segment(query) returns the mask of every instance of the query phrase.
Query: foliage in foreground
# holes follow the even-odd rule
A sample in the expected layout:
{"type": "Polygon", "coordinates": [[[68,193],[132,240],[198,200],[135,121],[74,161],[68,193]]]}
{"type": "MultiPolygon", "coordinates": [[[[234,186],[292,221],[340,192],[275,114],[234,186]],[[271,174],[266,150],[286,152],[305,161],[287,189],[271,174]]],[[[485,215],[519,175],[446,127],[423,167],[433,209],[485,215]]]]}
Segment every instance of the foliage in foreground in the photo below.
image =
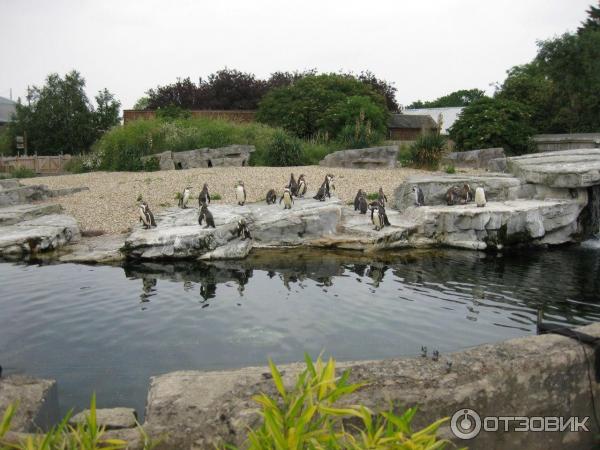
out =
{"type": "Polygon", "coordinates": [[[447,143],[447,139],[438,132],[423,133],[410,145],[410,153],[412,165],[420,168],[437,169],[440,161],[446,149],[447,143]]]}
{"type": "MultiPolygon", "coordinates": [[[[70,412],[59,423],[46,433],[42,434],[29,435],[18,442],[8,441],[6,436],[10,428],[11,422],[16,410],[16,405],[9,405],[0,424],[0,450],[70,450],[74,449],[83,450],[117,450],[127,448],[128,443],[123,440],[105,438],[105,427],[98,425],[96,414],[96,401],[94,394],[91,400],[90,411],[84,422],[73,425],[69,424],[70,412]]],[[[146,434],[142,428],[138,427],[140,434],[143,450],[150,450],[159,442],[153,442],[146,434]]]]}
{"type": "Polygon", "coordinates": [[[249,450],[279,449],[284,450],[317,449],[364,449],[397,450],[443,449],[449,442],[436,437],[437,430],[447,419],[441,419],[418,431],[413,431],[411,424],[417,408],[411,408],[399,416],[390,408],[388,412],[376,413],[363,406],[357,405],[338,406],[339,401],[362,387],[365,383],[349,384],[349,372],[345,371],[340,377],[336,377],[335,363],[332,358],[326,363],[319,357],[315,363],[306,355],[306,369],[299,374],[292,390],[285,388],[281,374],[274,364],[270,361],[271,375],[277,391],[277,397],[273,398],[263,393],[253,398],[261,407],[262,423],[258,428],[249,432],[248,438],[242,448],[249,450]],[[348,419],[359,424],[346,426],[344,422],[348,419]]]}

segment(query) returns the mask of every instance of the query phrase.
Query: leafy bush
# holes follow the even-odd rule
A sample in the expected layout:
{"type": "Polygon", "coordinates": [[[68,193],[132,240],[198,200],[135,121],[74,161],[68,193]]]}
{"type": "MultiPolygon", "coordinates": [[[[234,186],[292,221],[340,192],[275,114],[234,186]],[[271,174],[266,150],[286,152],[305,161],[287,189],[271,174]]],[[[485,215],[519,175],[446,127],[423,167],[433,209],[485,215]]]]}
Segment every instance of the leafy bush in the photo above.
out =
{"type": "Polygon", "coordinates": [[[156,171],[160,170],[160,162],[158,158],[156,157],[152,157],[147,159],[144,163],[144,171],[156,171]]]}
{"type": "Polygon", "coordinates": [[[455,174],[456,172],[455,166],[454,165],[450,165],[445,168],[445,172],[448,174],[455,174]]]}
{"type": "Polygon", "coordinates": [[[192,117],[191,111],[172,104],[168,105],[169,106],[159,107],[156,111],[156,117],[165,120],[184,119],[192,117]]]}
{"type": "Polygon", "coordinates": [[[10,171],[11,178],[32,178],[36,176],[36,172],[31,169],[21,166],[10,171]]]}
{"type": "Polygon", "coordinates": [[[352,384],[348,382],[350,373],[346,370],[338,379],[335,372],[335,362],[332,358],[325,364],[319,356],[315,364],[306,356],[306,369],[299,374],[291,390],[286,389],[280,373],[274,364],[269,360],[272,378],[278,394],[275,399],[263,393],[253,398],[261,407],[262,423],[258,428],[250,431],[243,448],[249,450],[280,449],[383,449],[442,449],[449,443],[436,437],[437,430],[447,419],[441,419],[421,430],[412,432],[411,422],[416,412],[416,408],[409,409],[401,415],[397,415],[391,410],[377,414],[363,406],[338,406],[338,401],[364,386],[365,383],[352,384]],[[344,418],[353,418],[360,423],[360,427],[352,427],[353,434],[343,424],[344,418]]]}
{"type": "Polygon", "coordinates": [[[531,138],[535,131],[530,125],[530,115],[527,107],[519,102],[498,98],[485,98],[475,102],[465,108],[449,131],[451,137],[455,142],[458,149],[463,150],[468,150],[502,146],[509,155],[517,155],[529,152],[532,148],[531,138]]]}
{"type": "Polygon", "coordinates": [[[267,148],[265,156],[265,164],[271,166],[294,166],[301,165],[303,162],[302,148],[300,140],[290,136],[283,131],[276,131],[271,142],[267,148]]]}
{"type": "Polygon", "coordinates": [[[222,196],[218,193],[213,193],[215,194],[211,194],[211,201],[217,201],[222,199],[222,196]]]}
{"type": "Polygon", "coordinates": [[[440,161],[446,149],[446,138],[435,131],[434,133],[424,133],[420,135],[410,147],[411,157],[412,164],[418,167],[433,169],[437,169],[440,161]]]}
{"type": "Polygon", "coordinates": [[[360,112],[353,125],[349,124],[345,125],[339,134],[337,139],[341,146],[347,149],[367,148],[383,140],[383,133],[379,130],[373,129],[370,120],[367,120],[363,111],[360,112]]]}
{"type": "Polygon", "coordinates": [[[12,136],[10,135],[8,127],[2,127],[0,130],[0,156],[4,155],[5,156],[11,155],[13,151],[12,136]]]}

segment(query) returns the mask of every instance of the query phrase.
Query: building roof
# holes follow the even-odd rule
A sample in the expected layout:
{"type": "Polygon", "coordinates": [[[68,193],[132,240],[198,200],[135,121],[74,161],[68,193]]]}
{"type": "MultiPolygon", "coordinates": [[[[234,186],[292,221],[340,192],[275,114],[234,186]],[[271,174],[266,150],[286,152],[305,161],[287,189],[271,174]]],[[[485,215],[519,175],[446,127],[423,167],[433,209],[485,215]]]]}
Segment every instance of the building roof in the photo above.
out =
{"type": "Polygon", "coordinates": [[[442,114],[443,121],[441,133],[448,134],[448,130],[454,123],[457,120],[458,116],[462,111],[465,107],[442,107],[440,108],[430,108],[410,109],[406,109],[402,112],[407,115],[421,115],[425,114],[428,115],[437,123],[438,118],[439,114],[442,114]]]}
{"type": "Polygon", "coordinates": [[[6,123],[11,121],[12,117],[16,110],[16,102],[4,97],[0,97],[0,124],[6,123]]]}
{"type": "Polygon", "coordinates": [[[388,128],[414,129],[431,128],[436,128],[437,126],[436,122],[428,115],[417,115],[395,114],[391,114],[388,123],[388,128]]]}

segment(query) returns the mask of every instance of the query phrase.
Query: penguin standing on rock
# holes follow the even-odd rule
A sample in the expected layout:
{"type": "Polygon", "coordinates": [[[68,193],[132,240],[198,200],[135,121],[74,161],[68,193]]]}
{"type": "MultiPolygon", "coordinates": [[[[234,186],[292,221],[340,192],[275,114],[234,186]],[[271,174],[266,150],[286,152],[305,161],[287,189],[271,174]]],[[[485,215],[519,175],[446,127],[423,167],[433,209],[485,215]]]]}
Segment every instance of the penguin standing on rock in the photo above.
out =
{"type": "Polygon", "coordinates": [[[331,189],[335,190],[335,186],[333,184],[333,175],[327,174],[324,181],[318,191],[314,198],[315,199],[321,201],[325,201],[326,198],[331,198],[331,189]]]}
{"type": "Polygon", "coordinates": [[[376,231],[380,231],[384,226],[384,218],[381,212],[381,209],[379,203],[375,203],[371,208],[371,220],[374,226],[376,231]]]}
{"type": "Polygon", "coordinates": [[[183,209],[187,209],[187,204],[191,195],[191,186],[190,188],[189,186],[185,188],[183,192],[179,198],[179,207],[183,209]]]}
{"type": "Polygon", "coordinates": [[[387,204],[388,199],[387,198],[384,193],[382,187],[380,187],[378,193],[378,200],[381,205],[385,207],[387,204]]]}
{"type": "Polygon", "coordinates": [[[266,201],[267,205],[274,204],[276,203],[277,197],[276,192],[274,189],[270,189],[267,193],[266,197],[266,201]]]}
{"type": "Polygon", "coordinates": [[[239,180],[235,188],[235,192],[236,198],[238,205],[242,206],[245,204],[246,200],[246,192],[245,187],[243,181],[239,180]]]}
{"type": "Polygon", "coordinates": [[[247,224],[244,218],[241,218],[238,222],[237,227],[235,231],[236,234],[237,232],[237,236],[241,238],[241,240],[245,240],[247,238],[251,238],[251,236],[247,226],[247,224]]]}
{"type": "Polygon", "coordinates": [[[297,196],[299,197],[303,197],[306,193],[307,189],[307,185],[304,174],[301,174],[298,179],[298,183],[297,196]]]}
{"type": "Polygon", "coordinates": [[[291,209],[292,205],[294,202],[293,197],[291,193],[290,187],[286,187],[282,196],[279,201],[279,203],[284,202],[284,209],[291,209]]]}
{"type": "Polygon", "coordinates": [[[366,214],[368,210],[368,203],[366,197],[363,192],[363,195],[360,196],[358,203],[358,209],[361,215],[362,214],[366,214]]]}
{"type": "Polygon", "coordinates": [[[414,200],[415,206],[419,207],[425,205],[424,200],[424,195],[422,189],[418,186],[416,185],[412,187],[412,190],[414,194],[414,200]]]}
{"type": "Polygon", "coordinates": [[[354,202],[354,209],[355,211],[359,210],[359,207],[360,199],[364,194],[362,190],[363,189],[359,189],[355,197],[354,202]]]}
{"type": "Polygon", "coordinates": [[[139,212],[140,216],[139,220],[142,222],[145,229],[148,229],[152,227],[156,227],[155,219],[152,213],[149,208],[148,204],[144,201],[142,201],[139,206],[139,212]]]}
{"type": "Polygon", "coordinates": [[[484,190],[482,187],[477,187],[475,193],[475,202],[477,206],[478,207],[482,207],[486,206],[486,198],[484,190]]]}
{"type": "Polygon", "coordinates": [[[297,196],[298,192],[298,184],[294,177],[294,174],[292,173],[287,187],[289,188],[292,196],[297,196]]]}
{"type": "Polygon", "coordinates": [[[203,203],[204,204],[210,204],[211,201],[210,196],[208,191],[208,187],[207,183],[204,183],[202,190],[199,195],[198,199],[199,203],[199,207],[201,207],[203,203]]]}
{"type": "Polygon", "coordinates": [[[208,209],[207,205],[206,204],[202,204],[198,220],[199,225],[203,225],[202,224],[204,218],[206,221],[206,226],[203,228],[208,228],[210,227],[215,228],[215,224],[213,215],[212,214],[208,209]]]}

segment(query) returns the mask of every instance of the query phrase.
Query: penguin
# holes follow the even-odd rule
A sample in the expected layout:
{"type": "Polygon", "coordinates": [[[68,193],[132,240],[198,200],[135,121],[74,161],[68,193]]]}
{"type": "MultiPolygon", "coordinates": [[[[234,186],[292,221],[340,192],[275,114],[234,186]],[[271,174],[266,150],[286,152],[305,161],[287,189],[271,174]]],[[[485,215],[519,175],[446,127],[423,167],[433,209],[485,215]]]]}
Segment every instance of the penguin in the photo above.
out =
{"type": "Polygon", "coordinates": [[[462,188],[461,191],[461,199],[462,203],[466,204],[474,199],[473,191],[469,184],[465,183],[462,188]]]}
{"type": "Polygon", "coordinates": [[[199,203],[199,207],[201,207],[203,203],[204,204],[210,204],[211,201],[210,196],[208,191],[208,187],[207,183],[204,183],[203,187],[199,195],[198,199],[199,203]]]}
{"type": "Polygon", "coordinates": [[[267,193],[266,197],[266,201],[267,205],[271,204],[275,204],[277,199],[275,198],[277,197],[276,192],[274,189],[270,189],[267,193]]]}
{"type": "Polygon", "coordinates": [[[333,182],[333,175],[327,174],[324,181],[319,189],[317,193],[313,198],[320,201],[324,201],[327,197],[331,198],[331,189],[335,189],[333,182]]]}
{"type": "Polygon", "coordinates": [[[241,240],[245,240],[247,238],[251,238],[251,236],[244,218],[241,218],[238,222],[235,232],[238,235],[236,236],[241,238],[241,240]]]}
{"type": "Polygon", "coordinates": [[[380,187],[378,193],[378,199],[380,204],[385,207],[386,205],[388,200],[383,191],[382,187],[380,187]]]}
{"type": "Polygon", "coordinates": [[[243,181],[239,180],[237,186],[236,184],[235,191],[236,199],[238,203],[238,205],[242,206],[245,204],[246,200],[246,192],[245,187],[243,181]]]}
{"type": "Polygon", "coordinates": [[[457,204],[460,200],[461,196],[461,189],[457,186],[452,186],[447,190],[446,195],[446,201],[449,206],[457,204]]]}
{"type": "Polygon", "coordinates": [[[383,218],[381,214],[380,208],[378,203],[376,203],[371,209],[371,220],[374,226],[376,231],[380,231],[384,226],[384,222],[383,218]]]}
{"type": "Polygon", "coordinates": [[[424,195],[422,189],[418,186],[416,185],[412,187],[412,190],[414,194],[414,198],[415,206],[419,207],[425,205],[424,200],[424,195]]]}
{"type": "Polygon", "coordinates": [[[368,203],[366,197],[363,192],[363,195],[360,196],[358,203],[358,209],[361,215],[362,214],[366,214],[368,209],[368,203]]]}
{"type": "Polygon", "coordinates": [[[385,207],[382,203],[378,201],[378,206],[380,214],[383,220],[383,224],[386,226],[391,226],[391,224],[386,213],[385,207]]]}
{"type": "Polygon", "coordinates": [[[307,185],[304,174],[301,174],[298,179],[298,183],[297,196],[299,197],[303,197],[306,193],[307,189],[307,185]]]}
{"type": "Polygon", "coordinates": [[[359,210],[359,208],[360,198],[364,195],[362,189],[359,189],[355,197],[354,202],[354,209],[355,211],[359,210]]]}
{"type": "Polygon", "coordinates": [[[198,220],[199,225],[203,225],[202,224],[203,219],[206,219],[206,226],[203,228],[210,228],[208,227],[216,228],[215,225],[214,219],[212,214],[208,209],[208,208],[206,204],[202,204],[198,220]]]}
{"type": "Polygon", "coordinates": [[[278,202],[281,203],[283,199],[284,203],[284,209],[291,209],[292,205],[294,202],[293,197],[291,193],[290,187],[286,187],[283,194],[278,202]]]}
{"type": "Polygon", "coordinates": [[[477,187],[475,191],[475,202],[477,206],[478,207],[482,207],[486,206],[486,200],[485,193],[483,187],[477,187]]]}
{"type": "Polygon", "coordinates": [[[149,208],[148,204],[144,201],[142,201],[139,206],[140,222],[142,222],[145,229],[148,229],[152,227],[156,227],[156,223],[153,215],[149,208]]]}
{"type": "Polygon", "coordinates": [[[297,196],[298,190],[298,184],[295,179],[294,176],[294,174],[292,173],[287,187],[289,188],[292,196],[297,196]]]}
{"type": "Polygon", "coordinates": [[[187,209],[187,204],[189,200],[191,193],[191,187],[186,187],[181,195],[179,199],[179,207],[183,209],[187,209]]]}

